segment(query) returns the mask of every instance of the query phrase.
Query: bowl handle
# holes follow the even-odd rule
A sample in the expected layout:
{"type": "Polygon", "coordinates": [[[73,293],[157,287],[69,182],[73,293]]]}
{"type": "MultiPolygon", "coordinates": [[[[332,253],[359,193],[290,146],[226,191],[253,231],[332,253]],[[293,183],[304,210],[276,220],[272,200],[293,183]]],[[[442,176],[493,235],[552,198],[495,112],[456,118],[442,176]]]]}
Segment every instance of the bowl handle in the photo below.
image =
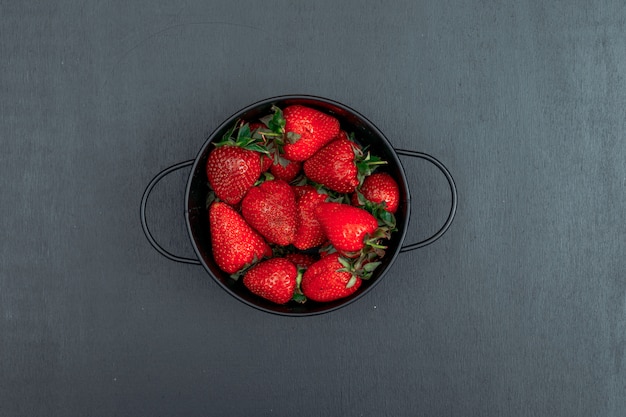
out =
{"type": "Polygon", "coordinates": [[[143,231],[150,244],[160,253],[167,258],[177,262],[189,264],[200,265],[201,263],[198,259],[182,257],[173,254],[168,251],[158,244],[152,235],[148,227],[146,217],[146,206],[149,195],[156,184],[164,177],[173,172],[185,167],[190,166],[194,163],[194,160],[190,160],[181,162],[171,166],[163,170],[152,179],[146,188],[142,197],[140,209],[140,214],[143,231]]]}
{"type": "Polygon", "coordinates": [[[442,227],[434,234],[428,238],[416,243],[403,246],[400,249],[400,253],[414,250],[428,245],[434,242],[442,236],[449,228],[455,216],[457,207],[457,189],[453,177],[447,168],[438,160],[432,156],[425,153],[415,151],[399,149],[394,150],[400,155],[423,159],[435,165],[445,176],[450,187],[452,199],[450,211],[446,220],[442,227]]]}

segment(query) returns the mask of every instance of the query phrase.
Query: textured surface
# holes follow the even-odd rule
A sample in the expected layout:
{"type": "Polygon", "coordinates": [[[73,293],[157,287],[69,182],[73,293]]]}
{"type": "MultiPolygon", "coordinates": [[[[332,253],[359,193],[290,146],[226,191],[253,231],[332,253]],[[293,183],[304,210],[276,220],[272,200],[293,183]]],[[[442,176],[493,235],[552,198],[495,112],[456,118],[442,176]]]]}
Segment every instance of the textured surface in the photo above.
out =
{"type": "MultiPolygon", "coordinates": [[[[577,1],[372,1],[348,2],[228,1],[0,1],[0,280],[0,416],[201,416],[212,415],[298,416],[622,416],[626,405],[626,137],[626,8],[622,0],[577,1]],[[152,177],[164,167],[193,157],[214,127],[240,108],[259,99],[286,93],[306,93],[329,97],[356,108],[381,128],[397,147],[425,151],[443,160],[456,178],[460,198],[457,217],[449,232],[433,245],[401,255],[377,289],[343,310],[307,319],[289,319],[252,310],[223,292],[200,267],[173,263],[155,252],[142,234],[138,213],[141,194],[152,177]]],[[[449,200],[444,179],[428,164],[404,158],[415,204],[409,241],[427,237],[444,220],[449,200]]],[[[158,240],[174,252],[192,254],[182,214],[186,172],[181,171],[160,182],[149,202],[148,218],[158,240]]]]}

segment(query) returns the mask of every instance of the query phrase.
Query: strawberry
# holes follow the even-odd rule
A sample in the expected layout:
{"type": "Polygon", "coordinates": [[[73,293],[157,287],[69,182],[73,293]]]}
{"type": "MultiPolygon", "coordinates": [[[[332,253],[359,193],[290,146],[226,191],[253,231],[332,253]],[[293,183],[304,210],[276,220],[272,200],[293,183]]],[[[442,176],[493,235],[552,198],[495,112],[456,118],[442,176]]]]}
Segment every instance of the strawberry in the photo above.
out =
{"type": "Polygon", "coordinates": [[[285,255],[284,258],[290,261],[299,268],[304,269],[308,268],[311,265],[317,261],[313,256],[303,253],[298,252],[296,253],[290,253],[285,255]]]}
{"type": "Polygon", "coordinates": [[[297,230],[292,244],[298,249],[303,250],[309,249],[320,245],[325,242],[326,237],[321,225],[316,217],[315,210],[318,205],[326,200],[327,195],[318,193],[315,189],[304,193],[297,201],[297,230]]]}
{"type": "Polygon", "coordinates": [[[254,184],[261,175],[261,155],[268,152],[251,133],[249,125],[240,123],[233,126],[224,136],[220,142],[215,143],[216,149],[212,150],[207,158],[206,171],[209,184],[218,198],[232,205],[238,204],[246,193],[254,184]],[[236,129],[237,135],[232,137],[236,129]]]}
{"type": "Polygon", "coordinates": [[[308,299],[319,302],[328,302],[349,296],[358,290],[362,283],[362,279],[352,272],[342,263],[342,259],[338,253],[333,253],[321,259],[308,267],[304,274],[300,285],[302,292],[308,299]]]}
{"type": "Polygon", "coordinates": [[[284,258],[271,258],[255,265],[244,274],[243,283],[252,293],[278,304],[285,304],[291,300],[296,289],[296,278],[298,274],[296,266],[290,261],[284,258]]]}
{"type": "Polygon", "coordinates": [[[209,223],[213,255],[215,261],[220,269],[230,274],[234,274],[266,256],[272,256],[272,250],[258,233],[254,231],[236,211],[224,202],[216,201],[209,207],[209,223]]]}
{"type": "Polygon", "coordinates": [[[270,180],[251,188],[242,199],[241,209],[244,219],[270,243],[281,245],[288,245],[293,242],[297,225],[297,214],[295,195],[290,185],[283,180],[270,180]]]}
{"type": "MultiPolygon", "coordinates": [[[[382,172],[380,173],[375,173],[367,177],[366,177],[358,191],[360,192],[365,199],[371,202],[379,204],[384,204],[384,209],[391,213],[395,213],[398,207],[400,198],[399,193],[399,188],[397,182],[387,173],[382,172]]],[[[356,192],[352,197],[352,204],[356,206],[364,205],[362,201],[359,201],[359,197],[356,192]]]]}
{"type": "Polygon", "coordinates": [[[296,196],[296,200],[298,200],[309,191],[316,191],[316,188],[311,185],[293,185],[292,188],[293,189],[296,196]]]}
{"type": "Polygon", "coordinates": [[[325,113],[309,107],[301,105],[292,105],[285,108],[282,112],[282,116],[284,120],[284,127],[281,129],[285,136],[283,148],[284,158],[295,161],[305,161],[326,144],[336,137],[340,129],[340,125],[338,119],[325,113]]]}
{"type": "Polygon", "coordinates": [[[290,183],[293,179],[297,176],[301,169],[303,163],[296,161],[290,161],[282,158],[278,162],[274,161],[270,167],[270,173],[273,174],[276,179],[280,179],[290,183]]]}
{"type": "Polygon", "coordinates": [[[217,148],[211,152],[207,160],[206,171],[209,183],[218,198],[232,205],[239,203],[249,188],[253,186],[261,174],[260,154],[235,146],[228,145],[217,148]]]}
{"type": "Polygon", "coordinates": [[[360,184],[366,176],[370,175],[377,166],[385,162],[376,157],[369,154],[364,154],[360,147],[343,133],[340,137],[327,144],[303,164],[304,172],[309,179],[340,193],[349,193],[354,191],[360,184]]]}
{"type": "Polygon", "coordinates": [[[315,210],[316,217],[321,225],[324,232],[333,246],[339,251],[346,252],[354,252],[359,251],[364,248],[367,238],[374,235],[378,228],[378,221],[373,215],[363,209],[346,204],[331,202],[323,202],[318,204],[315,210]]]}

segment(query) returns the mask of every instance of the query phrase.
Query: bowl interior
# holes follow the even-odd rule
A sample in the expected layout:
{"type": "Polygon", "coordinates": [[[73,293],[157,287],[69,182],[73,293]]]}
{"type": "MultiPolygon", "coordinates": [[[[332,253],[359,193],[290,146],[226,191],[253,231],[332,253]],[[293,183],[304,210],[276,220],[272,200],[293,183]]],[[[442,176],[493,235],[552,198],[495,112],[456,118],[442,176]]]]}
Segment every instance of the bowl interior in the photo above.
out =
{"type": "Polygon", "coordinates": [[[361,297],[373,288],[387,271],[398,254],[405,236],[410,210],[410,197],[404,172],[397,155],[389,142],[382,133],[364,117],[346,106],[327,99],[310,96],[282,96],[264,100],[249,106],[235,114],[225,121],[211,134],[202,147],[192,168],[186,189],[186,217],[188,229],[194,250],[205,268],[219,285],[238,299],[251,306],[270,313],[297,316],[325,313],[346,305],[361,297]],[[362,284],[358,291],[349,297],[328,303],[317,303],[310,300],[303,304],[292,302],[285,305],[276,305],[249,292],[240,281],[233,280],[230,276],[219,269],[213,258],[206,202],[208,186],[205,168],[208,155],[214,147],[212,143],[221,139],[228,129],[239,119],[251,122],[271,113],[272,104],[282,108],[293,104],[301,104],[321,110],[338,118],[342,128],[349,133],[354,132],[357,141],[371,152],[389,162],[376,170],[387,172],[395,178],[400,188],[400,203],[396,213],[397,231],[393,233],[385,256],[373,276],[362,284]]]}

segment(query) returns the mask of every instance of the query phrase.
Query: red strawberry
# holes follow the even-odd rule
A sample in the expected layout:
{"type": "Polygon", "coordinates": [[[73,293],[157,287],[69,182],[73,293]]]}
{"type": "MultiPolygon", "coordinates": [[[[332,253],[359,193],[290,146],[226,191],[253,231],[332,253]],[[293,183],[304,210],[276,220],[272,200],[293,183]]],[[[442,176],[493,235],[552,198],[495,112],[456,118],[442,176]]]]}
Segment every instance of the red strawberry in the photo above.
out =
{"type": "Polygon", "coordinates": [[[253,186],[261,174],[260,154],[256,152],[232,145],[226,145],[214,149],[210,154],[207,160],[206,171],[209,183],[218,198],[232,205],[239,203],[249,188],[253,186]]]}
{"type": "MultiPolygon", "coordinates": [[[[399,188],[397,182],[389,174],[381,172],[382,173],[375,173],[365,178],[359,190],[359,191],[365,199],[378,204],[384,203],[384,209],[392,213],[396,213],[398,207],[400,198],[399,193],[399,188]]],[[[363,204],[360,204],[357,193],[352,196],[352,203],[357,206],[363,204]]]]}
{"type": "Polygon", "coordinates": [[[332,190],[342,193],[348,193],[353,192],[366,176],[371,174],[376,166],[385,163],[378,158],[370,155],[369,153],[365,155],[358,145],[348,139],[346,135],[340,135],[340,137],[326,145],[305,162],[303,166],[305,175],[311,180],[327,187],[332,190]]]}
{"type": "Polygon", "coordinates": [[[234,209],[225,203],[217,201],[213,203],[209,210],[209,227],[210,227],[213,256],[219,268],[228,273],[233,274],[263,257],[272,255],[272,250],[258,233],[254,231],[234,209]]]}
{"type": "Polygon", "coordinates": [[[334,117],[312,108],[300,105],[293,105],[285,108],[282,113],[284,120],[284,130],[286,138],[283,148],[285,158],[294,161],[303,161],[309,158],[319,149],[336,137],[339,132],[340,126],[339,121],[334,117]]]}
{"type": "Polygon", "coordinates": [[[345,265],[340,262],[340,255],[336,252],[323,258],[312,265],[307,269],[302,278],[301,285],[301,289],[303,293],[308,299],[319,302],[327,302],[346,297],[354,293],[361,286],[362,280],[352,272],[349,272],[345,265]]]}
{"type": "Polygon", "coordinates": [[[306,192],[297,202],[297,230],[292,244],[298,249],[303,250],[309,249],[320,245],[325,242],[326,238],[325,234],[320,223],[317,219],[315,212],[316,207],[321,203],[325,201],[328,196],[324,194],[320,194],[315,190],[306,192]]]}
{"type": "Polygon", "coordinates": [[[206,166],[206,172],[209,183],[218,198],[232,205],[239,203],[247,191],[258,179],[261,173],[261,155],[270,153],[263,138],[259,137],[250,130],[250,126],[246,123],[238,122],[231,127],[219,142],[215,143],[216,148],[208,155],[206,166]]]}
{"type": "Polygon", "coordinates": [[[298,200],[304,195],[308,192],[311,191],[316,192],[316,188],[310,185],[295,185],[291,187],[293,189],[296,196],[296,200],[298,200]]]}
{"type": "Polygon", "coordinates": [[[357,176],[358,172],[355,162],[355,148],[351,141],[343,139],[336,139],[324,147],[304,163],[304,171],[306,176],[311,180],[324,185],[333,190],[342,193],[352,192],[360,184],[357,176]]]}
{"type": "Polygon", "coordinates": [[[297,220],[295,195],[290,185],[283,180],[270,180],[251,188],[246,194],[242,201],[241,208],[244,219],[255,229],[271,243],[286,245],[292,243],[296,232],[297,220]]]}
{"type": "Polygon", "coordinates": [[[290,253],[283,256],[290,261],[299,268],[305,269],[317,261],[313,256],[303,253],[290,253]]]}
{"type": "Polygon", "coordinates": [[[270,171],[274,176],[275,178],[290,182],[297,176],[301,169],[303,163],[296,161],[285,160],[278,162],[273,162],[270,167],[270,171]]]}
{"type": "Polygon", "coordinates": [[[258,263],[247,271],[243,278],[243,283],[252,293],[278,304],[284,304],[290,301],[293,297],[296,286],[296,278],[298,274],[296,266],[290,261],[284,258],[272,258],[258,263]]]}
{"type": "Polygon", "coordinates": [[[316,216],[325,234],[336,249],[343,252],[353,252],[361,250],[365,246],[366,238],[374,234],[378,228],[378,222],[376,218],[364,209],[345,204],[330,202],[321,202],[315,209],[316,216]]]}

